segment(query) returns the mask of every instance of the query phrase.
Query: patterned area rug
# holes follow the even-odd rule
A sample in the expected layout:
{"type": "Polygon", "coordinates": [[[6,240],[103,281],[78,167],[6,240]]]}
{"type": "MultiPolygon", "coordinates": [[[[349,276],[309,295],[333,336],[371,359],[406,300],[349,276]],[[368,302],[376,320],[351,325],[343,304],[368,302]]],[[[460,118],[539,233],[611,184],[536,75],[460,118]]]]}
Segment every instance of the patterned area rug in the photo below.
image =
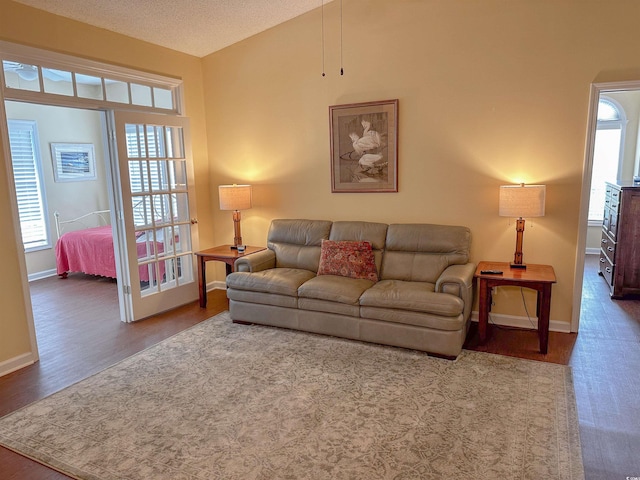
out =
{"type": "Polygon", "coordinates": [[[417,352],[268,327],[234,325],[225,312],[55,394],[0,419],[0,444],[79,479],[296,479],[447,479],[451,478],[496,479],[580,479],[584,477],[571,372],[568,367],[465,350],[455,362],[417,352]]]}

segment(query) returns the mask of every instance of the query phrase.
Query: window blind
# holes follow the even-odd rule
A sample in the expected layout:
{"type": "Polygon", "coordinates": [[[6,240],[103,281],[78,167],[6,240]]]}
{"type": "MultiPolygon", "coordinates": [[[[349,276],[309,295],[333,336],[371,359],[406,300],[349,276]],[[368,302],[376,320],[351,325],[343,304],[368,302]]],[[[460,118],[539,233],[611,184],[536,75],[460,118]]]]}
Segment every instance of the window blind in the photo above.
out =
{"type": "Polygon", "coordinates": [[[10,147],[20,222],[23,243],[26,250],[50,246],[44,203],[44,184],[43,184],[36,125],[35,121],[17,120],[8,120],[10,147]]]}

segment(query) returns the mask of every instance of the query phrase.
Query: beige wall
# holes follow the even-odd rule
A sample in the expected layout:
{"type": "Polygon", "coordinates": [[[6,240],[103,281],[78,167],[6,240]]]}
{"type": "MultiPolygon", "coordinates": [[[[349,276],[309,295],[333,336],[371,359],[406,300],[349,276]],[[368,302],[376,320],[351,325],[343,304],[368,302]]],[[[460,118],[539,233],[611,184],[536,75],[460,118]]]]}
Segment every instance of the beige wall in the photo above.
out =
{"type": "MultiPolygon", "coordinates": [[[[547,216],[529,221],[524,243],[525,262],[553,264],[559,279],[553,294],[551,319],[570,322],[589,92],[590,83],[640,79],[640,36],[636,35],[640,4],[635,0],[508,0],[352,0],[344,3],[344,77],[339,76],[339,40],[338,1],[325,5],[325,78],[322,74],[319,9],[200,60],[7,1],[0,0],[0,39],[183,78],[185,83],[186,107],[191,123],[202,247],[233,240],[231,213],[218,211],[216,185],[231,182],[253,182],[255,207],[243,213],[243,232],[246,244],[264,244],[269,221],[277,217],[356,219],[387,222],[426,222],[468,225],[473,233],[472,260],[511,260],[515,241],[514,222],[497,216],[498,186],[512,181],[547,184],[547,216]],[[328,105],[399,98],[399,192],[394,194],[330,194],[328,105]]],[[[0,362],[28,348],[25,307],[15,300],[23,295],[21,283],[13,281],[0,292],[3,308],[0,362]]],[[[0,244],[6,256],[5,279],[21,275],[13,233],[5,229],[0,234],[0,244]]],[[[496,311],[514,315],[525,315],[516,291],[498,294],[496,311]]],[[[4,169],[0,174],[0,223],[12,219],[5,188],[8,182],[4,169]]],[[[224,277],[222,268],[215,269],[219,281],[224,277]]]]}
{"type": "MultiPolygon", "coordinates": [[[[191,127],[198,212],[202,220],[199,225],[201,241],[205,245],[212,242],[212,232],[209,185],[209,171],[204,110],[201,59],[183,54],[56,16],[6,0],[0,0],[0,40],[8,41],[137,69],[158,74],[182,78],[185,86],[185,110],[191,121],[191,127]]],[[[29,311],[21,300],[25,294],[20,281],[5,281],[0,292],[0,303],[3,309],[0,320],[0,369],[4,362],[29,352],[28,323],[29,311]]],[[[17,247],[14,232],[4,227],[0,232],[0,244],[4,257],[3,275],[5,279],[19,279],[23,273],[20,268],[20,257],[22,253],[17,247]]],[[[11,225],[12,217],[8,194],[9,179],[5,168],[6,160],[2,149],[0,153],[0,162],[3,166],[0,177],[0,225],[11,225]]]]}
{"type": "MultiPolygon", "coordinates": [[[[325,5],[325,78],[322,74],[319,9],[204,58],[205,89],[212,186],[229,182],[252,182],[255,187],[254,208],[243,213],[244,243],[263,245],[270,219],[277,217],[348,219],[388,222],[425,222],[467,225],[473,233],[472,260],[512,260],[515,243],[515,223],[497,215],[499,185],[520,181],[547,184],[547,216],[528,221],[524,242],[524,262],[553,264],[559,281],[553,290],[551,319],[570,323],[590,83],[640,78],[640,37],[635,33],[640,1],[559,0],[481,0],[424,1],[354,0],[343,3],[343,51],[345,76],[339,76],[339,1],[325,5]],[[388,194],[331,194],[330,184],[328,105],[399,98],[399,193],[388,194]]],[[[213,218],[216,225],[215,243],[232,241],[231,214],[217,210],[216,191],[212,189],[213,218]]],[[[510,289],[498,293],[494,312],[525,316],[518,291],[510,289]]],[[[535,301],[528,295],[529,311],[535,312],[535,301]]]]}

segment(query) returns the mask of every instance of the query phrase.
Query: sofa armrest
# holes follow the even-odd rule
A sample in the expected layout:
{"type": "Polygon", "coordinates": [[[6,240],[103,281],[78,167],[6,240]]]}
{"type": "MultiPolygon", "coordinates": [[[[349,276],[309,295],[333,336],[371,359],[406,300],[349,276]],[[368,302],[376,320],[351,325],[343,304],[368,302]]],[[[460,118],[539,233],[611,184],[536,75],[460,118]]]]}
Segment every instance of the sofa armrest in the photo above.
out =
{"type": "Polygon", "coordinates": [[[275,268],[276,262],[275,252],[269,249],[265,250],[241,257],[236,260],[234,264],[234,272],[255,272],[273,268],[275,268]]]}
{"type": "Polygon", "coordinates": [[[473,302],[473,295],[474,277],[476,265],[472,263],[468,263],[464,265],[451,265],[444,270],[438,279],[436,283],[435,291],[441,293],[446,293],[454,295],[462,299],[464,303],[464,313],[465,319],[469,318],[473,302]]]}

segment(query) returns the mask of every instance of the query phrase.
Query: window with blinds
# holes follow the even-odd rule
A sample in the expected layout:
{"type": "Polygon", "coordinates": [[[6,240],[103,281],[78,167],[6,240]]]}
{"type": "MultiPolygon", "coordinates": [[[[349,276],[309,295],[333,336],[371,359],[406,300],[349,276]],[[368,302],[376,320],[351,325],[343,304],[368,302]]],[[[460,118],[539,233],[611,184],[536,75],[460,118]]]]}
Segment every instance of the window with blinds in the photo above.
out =
{"type": "Polygon", "coordinates": [[[36,122],[25,120],[14,120],[8,119],[8,125],[11,156],[21,229],[25,252],[50,247],[47,218],[46,213],[43,177],[36,122]]]}

